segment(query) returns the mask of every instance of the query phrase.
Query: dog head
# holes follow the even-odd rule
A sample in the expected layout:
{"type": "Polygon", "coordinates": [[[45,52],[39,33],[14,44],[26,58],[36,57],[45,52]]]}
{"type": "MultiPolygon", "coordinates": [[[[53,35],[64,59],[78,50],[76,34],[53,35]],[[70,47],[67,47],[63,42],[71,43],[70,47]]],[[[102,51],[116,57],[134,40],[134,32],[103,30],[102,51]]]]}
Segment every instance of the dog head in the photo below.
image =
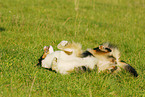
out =
{"type": "Polygon", "coordinates": [[[41,63],[44,58],[45,60],[45,57],[49,54],[54,52],[53,48],[50,44],[50,46],[44,46],[44,49],[43,47],[44,52],[42,56],[38,59],[39,63],[38,61],[37,66],[40,66],[41,68],[41,63]]]}

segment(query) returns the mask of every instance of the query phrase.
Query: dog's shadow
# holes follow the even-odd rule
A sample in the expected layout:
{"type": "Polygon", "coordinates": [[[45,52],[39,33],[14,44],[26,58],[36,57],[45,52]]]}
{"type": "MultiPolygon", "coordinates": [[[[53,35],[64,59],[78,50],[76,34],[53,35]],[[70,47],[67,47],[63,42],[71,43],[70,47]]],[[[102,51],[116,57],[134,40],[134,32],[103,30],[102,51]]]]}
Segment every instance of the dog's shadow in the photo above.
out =
{"type": "Polygon", "coordinates": [[[1,27],[0,28],[0,32],[5,31],[5,28],[1,27]]]}

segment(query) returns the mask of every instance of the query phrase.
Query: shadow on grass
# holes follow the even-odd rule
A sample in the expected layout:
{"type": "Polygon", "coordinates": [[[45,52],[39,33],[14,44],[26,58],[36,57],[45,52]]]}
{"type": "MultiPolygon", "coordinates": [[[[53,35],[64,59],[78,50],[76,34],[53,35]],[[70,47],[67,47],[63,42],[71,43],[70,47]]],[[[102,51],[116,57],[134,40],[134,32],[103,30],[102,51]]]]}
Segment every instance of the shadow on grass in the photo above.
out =
{"type": "Polygon", "coordinates": [[[1,27],[0,28],[0,32],[5,31],[5,28],[1,27]]]}

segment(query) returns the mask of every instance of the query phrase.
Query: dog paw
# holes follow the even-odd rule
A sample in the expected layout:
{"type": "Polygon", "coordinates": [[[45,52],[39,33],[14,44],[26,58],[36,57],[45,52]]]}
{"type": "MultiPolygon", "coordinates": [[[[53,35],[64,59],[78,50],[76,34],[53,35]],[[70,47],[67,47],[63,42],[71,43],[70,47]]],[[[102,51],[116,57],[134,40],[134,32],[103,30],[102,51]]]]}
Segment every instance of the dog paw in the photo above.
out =
{"type": "Polygon", "coordinates": [[[57,46],[58,49],[62,49],[61,48],[66,46],[67,44],[68,46],[68,41],[67,41],[64,40],[60,42],[57,46]]]}

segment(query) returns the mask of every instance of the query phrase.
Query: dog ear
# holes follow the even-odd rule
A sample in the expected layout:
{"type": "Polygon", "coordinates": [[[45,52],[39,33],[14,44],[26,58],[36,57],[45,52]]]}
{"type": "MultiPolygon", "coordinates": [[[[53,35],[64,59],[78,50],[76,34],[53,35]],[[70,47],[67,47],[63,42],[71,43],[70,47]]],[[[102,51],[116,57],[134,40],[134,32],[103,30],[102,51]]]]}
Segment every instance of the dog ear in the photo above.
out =
{"type": "Polygon", "coordinates": [[[44,53],[47,53],[49,51],[49,47],[48,46],[44,46],[43,51],[44,49],[44,53]]]}
{"type": "Polygon", "coordinates": [[[54,50],[52,46],[50,44],[49,49],[49,54],[54,52],[54,50]]]}
{"type": "Polygon", "coordinates": [[[43,51],[44,49],[44,54],[42,56],[43,60],[46,56],[46,55],[50,53],[49,51],[50,47],[51,46],[47,47],[49,46],[44,46],[43,51]]]}

